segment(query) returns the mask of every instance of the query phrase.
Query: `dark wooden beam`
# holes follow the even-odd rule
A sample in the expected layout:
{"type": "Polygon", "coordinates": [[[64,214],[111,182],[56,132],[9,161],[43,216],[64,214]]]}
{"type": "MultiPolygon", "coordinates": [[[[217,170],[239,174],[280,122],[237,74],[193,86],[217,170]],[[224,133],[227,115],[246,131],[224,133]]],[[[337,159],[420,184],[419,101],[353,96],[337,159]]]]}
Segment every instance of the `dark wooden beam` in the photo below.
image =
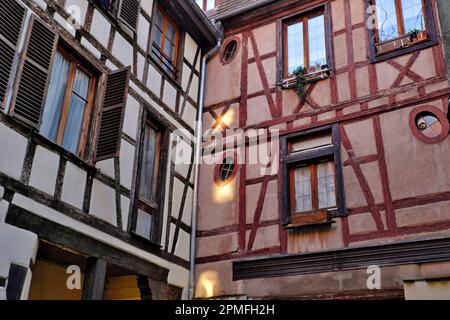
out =
{"type": "Polygon", "coordinates": [[[34,214],[12,204],[6,218],[6,223],[13,225],[19,228],[28,230],[37,234],[40,238],[48,241],[76,251],[82,254],[93,257],[105,259],[107,263],[116,265],[126,269],[135,274],[145,276],[166,283],[169,270],[156,265],[133,255],[75,231],[66,226],[61,225],[55,222],[34,214]]]}
{"type": "Polygon", "coordinates": [[[450,261],[450,238],[437,238],[426,240],[401,242],[397,243],[334,250],[322,252],[279,256],[233,261],[233,281],[262,278],[278,277],[340,271],[362,269],[372,265],[382,266],[392,266],[446,261],[450,261]]]}
{"type": "Polygon", "coordinates": [[[87,258],[85,271],[84,276],[82,299],[85,300],[103,300],[104,294],[106,272],[107,266],[107,260],[91,257],[87,258]]]}
{"type": "MultiPolygon", "coordinates": [[[[0,183],[5,189],[4,199],[12,201],[14,193],[18,193],[51,208],[85,224],[93,227],[112,236],[155,255],[188,269],[189,263],[183,259],[163,251],[159,246],[147,241],[143,241],[134,237],[128,233],[122,231],[120,227],[115,227],[91,215],[85,213],[59,200],[54,198],[35,188],[26,185],[0,172],[0,183]]],[[[92,176],[88,174],[87,183],[87,193],[84,197],[90,199],[90,190],[92,182],[92,176]]],[[[86,211],[89,211],[88,207],[90,201],[86,201],[86,211]]]]}

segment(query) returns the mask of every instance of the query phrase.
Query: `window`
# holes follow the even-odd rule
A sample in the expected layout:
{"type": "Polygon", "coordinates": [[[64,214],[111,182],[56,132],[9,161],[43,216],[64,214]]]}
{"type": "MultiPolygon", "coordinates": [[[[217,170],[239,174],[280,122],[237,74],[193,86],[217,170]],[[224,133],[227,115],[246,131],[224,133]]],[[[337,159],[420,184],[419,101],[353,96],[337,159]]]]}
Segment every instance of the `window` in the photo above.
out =
{"type": "Polygon", "coordinates": [[[221,53],[221,59],[223,64],[227,64],[231,62],[236,55],[238,48],[238,41],[233,38],[234,39],[232,39],[225,43],[221,53]]]}
{"type": "Polygon", "coordinates": [[[323,222],[330,222],[330,214],[341,215],[345,214],[342,172],[340,165],[339,130],[337,124],[335,126],[311,130],[310,132],[296,134],[283,138],[282,143],[283,157],[282,161],[283,177],[283,187],[285,191],[283,195],[285,224],[289,225],[301,221],[305,216],[310,223],[317,216],[326,218],[323,222]]]}
{"type": "Polygon", "coordinates": [[[140,4],[139,0],[97,0],[104,8],[108,12],[129,28],[131,31],[136,32],[137,27],[140,4]]]}
{"type": "Polygon", "coordinates": [[[177,62],[178,47],[179,39],[179,30],[175,23],[158,7],[155,14],[155,19],[152,37],[152,42],[151,57],[170,75],[174,78],[177,78],[178,71],[176,66],[177,62]]]}
{"type": "Polygon", "coordinates": [[[92,107],[96,82],[95,76],[90,72],[73,56],[61,48],[55,54],[52,67],[46,102],[44,108],[40,133],[52,141],[60,145],[69,151],[77,155],[81,155],[84,145],[82,141],[88,129],[90,112],[92,107]]]}
{"type": "Polygon", "coordinates": [[[160,159],[161,141],[162,136],[160,129],[147,120],[143,133],[139,178],[139,199],[136,222],[135,233],[144,238],[150,240],[154,240],[154,229],[156,225],[155,216],[159,209],[158,200],[158,194],[157,189],[160,159]]]}
{"type": "Polygon", "coordinates": [[[434,115],[430,113],[420,113],[416,119],[416,125],[421,132],[426,136],[430,138],[434,138],[442,134],[443,128],[443,127],[438,118],[434,115]]]}
{"type": "Polygon", "coordinates": [[[446,114],[439,109],[433,106],[424,105],[426,106],[421,106],[411,111],[410,116],[410,125],[413,135],[418,139],[423,142],[427,144],[433,144],[441,142],[445,140],[448,136],[450,132],[450,124],[447,118],[446,114]]]}
{"type": "Polygon", "coordinates": [[[327,52],[326,37],[325,18],[324,11],[322,10],[288,20],[284,24],[284,46],[285,76],[289,76],[299,67],[303,67],[306,69],[320,69],[327,64],[327,52]]]}
{"type": "Polygon", "coordinates": [[[370,27],[368,32],[372,34],[376,55],[383,55],[421,44],[431,41],[435,42],[434,25],[430,2],[429,0],[371,0],[369,3],[375,11],[373,17],[375,18],[374,31],[370,27]]]}
{"type": "Polygon", "coordinates": [[[336,205],[334,162],[327,160],[323,160],[291,169],[291,205],[291,212],[298,213],[308,212],[321,209],[332,208],[336,205]]]}
{"type": "Polygon", "coordinates": [[[376,0],[377,26],[379,42],[381,42],[402,36],[413,31],[425,31],[426,28],[423,4],[423,0],[376,0]]]}
{"type": "Polygon", "coordinates": [[[217,186],[222,187],[226,186],[231,183],[236,176],[238,172],[238,167],[236,163],[236,159],[237,155],[235,154],[233,155],[226,155],[223,160],[222,163],[217,165],[214,170],[214,181],[217,186]]]}
{"type": "Polygon", "coordinates": [[[234,165],[234,160],[232,157],[229,157],[225,158],[222,165],[221,166],[220,175],[220,179],[223,181],[227,181],[232,176],[234,169],[235,163],[234,165]]]}
{"type": "Polygon", "coordinates": [[[196,0],[196,2],[200,8],[202,8],[203,11],[208,11],[216,8],[216,0],[196,0]]]}

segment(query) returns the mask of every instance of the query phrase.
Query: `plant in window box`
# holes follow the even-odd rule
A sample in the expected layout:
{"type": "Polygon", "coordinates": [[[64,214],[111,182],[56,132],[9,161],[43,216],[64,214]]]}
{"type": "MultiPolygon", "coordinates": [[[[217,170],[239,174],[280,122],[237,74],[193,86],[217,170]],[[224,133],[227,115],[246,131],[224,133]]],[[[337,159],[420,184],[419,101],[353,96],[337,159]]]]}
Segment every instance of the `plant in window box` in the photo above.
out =
{"type": "Polygon", "coordinates": [[[308,72],[308,70],[302,66],[299,67],[293,71],[293,76],[295,77],[296,81],[295,85],[296,89],[296,92],[300,99],[303,100],[305,99],[307,79],[306,76],[308,72]]]}
{"type": "Polygon", "coordinates": [[[316,65],[309,67],[307,72],[308,74],[317,72],[326,68],[327,67],[326,65],[322,65],[319,63],[316,64],[316,65]]]}
{"type": "Polygon", "coordinates": [[[411,29],[409,33],[412,42],[416,42],[424,40],[427,38],[427,32],[423,30],[419,29],[411,29]]]}

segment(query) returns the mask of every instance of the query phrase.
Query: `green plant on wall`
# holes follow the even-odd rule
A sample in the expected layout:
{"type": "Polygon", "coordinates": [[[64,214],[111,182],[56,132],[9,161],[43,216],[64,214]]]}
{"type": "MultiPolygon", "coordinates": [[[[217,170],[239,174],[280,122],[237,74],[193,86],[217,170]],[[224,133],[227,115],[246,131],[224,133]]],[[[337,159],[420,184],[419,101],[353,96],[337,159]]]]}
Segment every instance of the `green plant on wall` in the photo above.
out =
{"type": "Polygon", "coordinates": [[[307,69],[301,66],[299,67],[293,71],[293,74],[296,78],[296,90],[297,94],[301,100],[305,100],[306,90],[306,84],[307,84],[305,75],[307,74],[307,69]]]}

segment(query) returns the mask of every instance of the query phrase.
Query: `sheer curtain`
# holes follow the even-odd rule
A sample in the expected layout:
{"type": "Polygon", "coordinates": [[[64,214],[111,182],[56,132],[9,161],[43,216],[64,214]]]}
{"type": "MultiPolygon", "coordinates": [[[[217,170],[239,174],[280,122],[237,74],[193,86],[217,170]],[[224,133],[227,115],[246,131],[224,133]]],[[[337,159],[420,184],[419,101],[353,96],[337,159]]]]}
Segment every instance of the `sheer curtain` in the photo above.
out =
{"type": "Polygon", "coordinates": [[[75,76],[69,108],[62,146],[73,153],[77,153],[78,149],[85,110],[88,101],[88,97],[90,78],[86,74],[79,70],[76,70],[75,76]]]}
{"type": "Polygon", "coordinates": [[[140,196],[149,201],[153,200],[153,185],[155,166],[156,156],[157,132],[151,126],[147,125],[145,131],[144,144],[144,148],[142,158],[141,170],[140,185],[140,196]]]}
{"type": "Polygon", "coordinates": [[[70,66],[70,62],[59,53],[56,53],[52,69],[47,99],[44,109],[42,123],[40,131],[42,135],[56,143],[56,140],[63,101],[69,73],[70,66]]]}

